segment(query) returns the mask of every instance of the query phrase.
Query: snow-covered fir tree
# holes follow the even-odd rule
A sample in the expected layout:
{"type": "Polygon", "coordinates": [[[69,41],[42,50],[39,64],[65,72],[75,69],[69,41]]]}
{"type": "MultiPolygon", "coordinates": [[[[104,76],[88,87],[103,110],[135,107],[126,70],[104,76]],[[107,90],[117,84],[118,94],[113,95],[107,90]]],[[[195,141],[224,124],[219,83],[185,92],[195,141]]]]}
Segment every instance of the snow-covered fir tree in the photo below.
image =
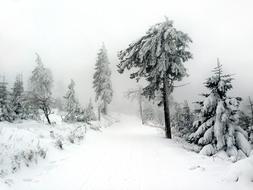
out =
{"type": "Polygon", "coordinates": [[[0,121],[7,121],[12,122],[14,119],[14,113],[12,109],[10,97],[10,94],[8,90],[7,89],[7,82],[5,81],[5,77],[2,77],[2,80],[0,82],[0,121]]]}
{"type": "Polygon", "coordinates": [[[68,89],[66,95],[64,97],[65,100],[64,109],[66,112],[66,116],[65,114],[64,121],[66,121],[72,122],[76,121],[77,112],[79,107],[79,104],[75,94],[75,84],[74,80],[71,79],[71,81],[69,85],[68,84],[68,89]]]}
{"type": "Polygon", "coordinates": [[[52,91],[53,79],[51,71],[47,68],[45,68],[39,55],[40,54],[36,54],[36,61],[37,65],[33,71],[32,70],[32,75],[30,78],[30,87],[29,100],[32,105],[38,109],[42,110],[49,125],[51,122],[49,116],[52,112],[51,108],[53,101],[52,95],[52,91]]]}
{"type": "Polygon", "coordinates": [[[151,27],[144,36],[137,41],[129,45],[127,49],[123,51],[120,51],[118,55],[120,62],[118,66],[120,73],[123,73],[125,69],[129,69],[134,68],[135,72],[130,75],[130,78],[134,78],[138,80],[142,77],[148,81],[148,85],[143,90],[143,94],[150,99],[154,99],[156,95],[157,91],[161,91],[163,96],[163,100],[165,124],[166,137],[171,138],[170,114],[169,105],[169,96],[173,91],[175,81],[181,81],[187,74],[184,64],[188,59],[192,58],[191,52],[187,50],[191,40],[188,35],[180,31],[173,27],[173,22],[166,18],[166,21],[157,24],[151,27]]]}
{"type": "Polygon", "coordinates": [[[12,98],[12,108],[18,118],[23,119],[24,119],[25,115],[24,110],[24,103],[23,99],[24,89],[23,84],[22,75],[19,75],[17,76],[12,89],[11,100],[12,98]]]}
{"type": "Polygon", "coordinates": [[[93,87],[95,90],[96,95],[95,100],[99,105],[99,114],[100,112],[100,111],[105,114],[107,114],[107,105],[111,103],[113,94],[111,79],[111,71],[109,67],[109,62],[107,54],[107,51],[104,44],[103,44],[101,50],[100,48],[99,52],[97,56],[97,59],[95,67],[95,72],[93,76],[93,87]]]}
{"type": "Polygon", "coordinates": [[[231,75],[223,74],[222,67],[218,61],[217,67],[213,71],[214,74],[205,82],[205,86],[210,92],[202,95],[206,98],[202,101],[198,102],[201,107],[198,119],[194,123],[195,132],[189,136],[189,141],[193,142],[201,146],[202,148],[200,152],[206,155],[213,155],[219,151],[224,150],[227,154],[234,161],[246,156],[250,155],[251,148],[249,143],[247,139],[248,137],[247,133],[238,125],[238,111],[241,99],[242,98],[237,97],[235,98],[227,96],[227,92],[232,89],[232,79],[231,75]]]}

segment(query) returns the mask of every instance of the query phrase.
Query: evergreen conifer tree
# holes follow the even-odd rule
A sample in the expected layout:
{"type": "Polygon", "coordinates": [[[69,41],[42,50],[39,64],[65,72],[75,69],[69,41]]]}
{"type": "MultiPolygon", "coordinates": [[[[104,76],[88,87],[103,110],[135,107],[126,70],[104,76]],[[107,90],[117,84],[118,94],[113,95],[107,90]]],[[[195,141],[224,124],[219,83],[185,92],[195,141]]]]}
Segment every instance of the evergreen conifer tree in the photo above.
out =
{"type": "Polygon", "coordinates": [[[69,85],[68,86],[68,90],[65,96],[64,95],[65,102],[65,106],[64,108],[67,113],[65,117],[64,118],[65,121],[72,121],[70,122],[76,121],[77,112],[79,107],[79,104],[77,98],[76,100],[75,89],[75,84],[74,80],[71,79],[71,81],[69,85]]]}
{"type": "Polygon", "coordinates": [[[5,82],[5,77],[2,77],[2,81],[0,81],[0,121],[7,121],[12,122],[14,119],[14,113],[11,106],[10,95],[9,91],[7,89],[7,82],[5,82]]]}
{"type": "Polygon", "coordinates": [[[23,102],[23,98],[22,98],[24,91],[23,83],[21,74],[20,76],[19,74],[16,78],[12,91],[12,107],[14,108],[12,108],[16,115],[18,117],[22,119],[23,119],[24,113],[23,102]]]}
{"type": "Polygon", "coordinates": [[[210,93],[202,95],[205,97],[204,101],[198,102],[201,107],[199,117],[194,123],[195,132],[189,136],[189,141],[196,143],[202,147],[201,153],[207,155],[212,155],[216,153],[221,150],[224,150],[231,157],[235,160],[239,159],[243,156],[249,156],[251,149],[249,142],[247,140],[248,136],[246,132],[238,125],[238,109],[240,104],[241,98],[237,97],[235,98],[227,96],[227,92],[232,89],[232,82],[233,78],[227,74],[223,74],[222,66],[220,64],[218,59],[217,67],[213,71],[214,75],[207,79],[204,86],[210,90],[210,93]]]}
{"type": "Polygon", "coordinates": [[[171,134],[169,102],[169,96],[173,91],[175,81],[181,81],[187,74],[183,63],[192,58],[192,54],[187,49],[191,40],[188,35],[180,31],[173,27],[173,22],[166,18],[166,22],[159,23],[151,27],[144,36],[137,41],[129,45],[127,49],[123,51],[120,51],[118,56],[120,60],[120,64],[118,66],[120,73],[123,73],[125,69],[135,68],[135,72],[130,75],[130,78],[134,78],[138,80],[142,77],[148,81],[148,85],[143,90],[143,95],[150,99],[154,99],[158,91],[162,92],[163,99],[162,103],[164,107],[165,128],[166,136],[167,138],[171,138],[171,134]]]}
{"type": "Polygon", "coordinates": [[[97,54],[97,59],[95,67],[95,72],[93,76],[93,87],[95,90],[96,95],[95,100],[95,101],[99,103],[99,113],[100,115],[100,111],[105,114],[107,114],[107,108],[108,104],[110,104],[112,100],[113,93],[111,81],[111,71],[109,67],[109,62],[107,54],[107,51],[104,45],[104,43],[102,47],[99,51],[98,56],[97,54]]]}

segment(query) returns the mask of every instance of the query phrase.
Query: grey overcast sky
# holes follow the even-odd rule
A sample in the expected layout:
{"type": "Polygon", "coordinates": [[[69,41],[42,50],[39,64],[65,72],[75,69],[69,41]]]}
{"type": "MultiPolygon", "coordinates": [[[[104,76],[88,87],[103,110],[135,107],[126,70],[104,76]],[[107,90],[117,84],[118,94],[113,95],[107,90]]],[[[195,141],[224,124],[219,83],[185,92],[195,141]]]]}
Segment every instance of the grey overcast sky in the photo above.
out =
{"type": "Polygon", "coordinates": [[[253,78],[252,72],[253,66],[253,21],[253,1],[249,0],[143,0],[35,0],[0,0],[0,74],[5,75],[11,85],[17,73],[23,73],[26,81],[35,65],[35,51],[40,54],[45,65],[51,69],[55,78],[54,90],[56,96],[62,96],[70,79],[73,78],[77,84],[77,92],[81,102],[86,103],[93,94],[92,79],[97,52],[103,41],[107,48],[113,72],[113,85],[115,93],[114,105],[115,109],[125,105],[122,101],[122,93],[137,84],[126,75],[120,75],[116,72],[117,52],[122,49],[126,48],[128,44],[142,36],[151,25],[164,20],[164,15],[173,20],[177,28],[189,34],[193,41],[191,49],[195,58],[186,64],[190,75],[184,82],[191,83],[184,87],[176,89],[174,93],[174,98],[179,101],[188,100],[193,101],[199,98],[198,94],[204,91],[203,80],[208,77],[212,68],[216,66],[216,57],[220,58],[226,72],[235,74],[234,89],[232,94],[244,97],[253,96],[252,82],[253,78]]]}

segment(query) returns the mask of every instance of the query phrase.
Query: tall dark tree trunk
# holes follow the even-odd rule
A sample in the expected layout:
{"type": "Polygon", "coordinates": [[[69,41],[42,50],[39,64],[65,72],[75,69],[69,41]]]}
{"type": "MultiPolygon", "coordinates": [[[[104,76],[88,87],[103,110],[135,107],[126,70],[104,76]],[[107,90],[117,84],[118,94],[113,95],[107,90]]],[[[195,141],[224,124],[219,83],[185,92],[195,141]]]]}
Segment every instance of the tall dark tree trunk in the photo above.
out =
{"type": "Polygon", "coordinates": [[[171,134],[170,117],[169,102],[169,97],[170,89],[169,89],[167,76],[165,74],[163,84],[163,95],[164,111],[165,127],[165,132],[166,138],[172,139],[171,134]]]}

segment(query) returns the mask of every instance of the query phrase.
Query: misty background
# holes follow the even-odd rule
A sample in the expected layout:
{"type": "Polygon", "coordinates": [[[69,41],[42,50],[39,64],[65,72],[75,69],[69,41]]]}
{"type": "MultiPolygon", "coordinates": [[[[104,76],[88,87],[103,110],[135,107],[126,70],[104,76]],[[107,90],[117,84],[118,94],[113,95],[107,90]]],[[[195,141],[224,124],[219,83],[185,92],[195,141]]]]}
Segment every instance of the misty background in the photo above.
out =
{"type": "Polygon", "coordinates": [[[94,95],[92,81],[97,53],[103,42],[107,49],[112,71],[112,82],[114,93],[111,109],[115,111],[129,111],[129,101],[122,101],[123,93],[137,85],[135,80],[130,79],[127,72],[121,75],[116,71],[118,62],[117,55],[118,51],[127,48],[128,44],[138,39],[147,31],[150,26],[163,21],[165,16],[174,21],[174,26],[178,29],[189,34],[193,41],[191,48],[194,58],[186,63],[186,67],[190,76],[179,84],[190,83],[186,86],[175,89],[173,96],[176,101],[188,100],[190,103],[199,99],[199,94],[205,91],[203,83],[216,65],[217,56],[224,67],[224,72],[234,74],[232,95],[241,96],[247,101],[247,97],[253,95],[252,83],[253,79],[252,70],[253,30],[252,13],[253,2],[249,0],[214,0],[210,1],[200,0],[157,0],[153,1],[141,0],[110,0],[104,1],[94,0],[90,1],[74,0],[0,0],[0,75],[5,75],[11,88],[17,74],[22,73],[25,86],[35,65],[35,52],[39,53],[45,66],[51,69],[54,77],[54,97],[62,97],[65,93],[71,78],[76,81],[76,91],[80,101],[84,106],[94,95]]]}

